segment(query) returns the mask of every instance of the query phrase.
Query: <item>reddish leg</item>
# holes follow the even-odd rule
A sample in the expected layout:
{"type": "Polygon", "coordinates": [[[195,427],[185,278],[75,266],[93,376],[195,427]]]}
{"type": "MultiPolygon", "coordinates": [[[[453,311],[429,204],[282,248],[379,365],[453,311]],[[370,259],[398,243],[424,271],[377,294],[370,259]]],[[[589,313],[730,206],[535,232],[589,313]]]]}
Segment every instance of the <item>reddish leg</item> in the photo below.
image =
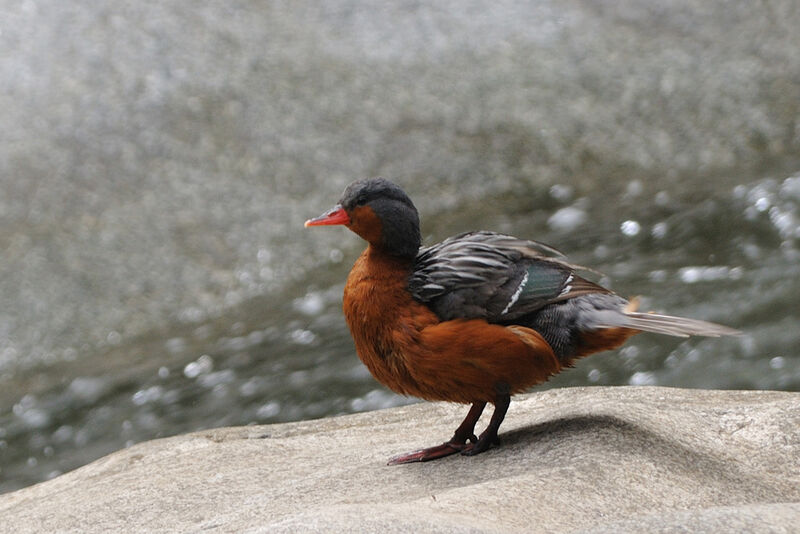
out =
{"type": "Polygon", "coordinates": [[[495,404],[495,409],[493,413],[489,424],[485,430],[480,436],[477,441],[473,441],[473,444],[467,445],[461,450],[461,454],[470,456],[478,454],[487,450],[494,444],[499,444],[498,431],[500,426],[504,419],[510,404],[510,396],[508,393],[498,394],[495,404]]]}
{"type": "MultiPolygon", "coordinates": [[[[473,404],[465,418],[455,432],[451,440],[440,445],[396,456],[389,460],[388,465],[395,465],[408,463],[429,461],[451,455],[466,450],[468,440],[476,444],[481,440],[474,435],[474,428],[482,413],[487,402],[478,402],[473,404]]],[[[491,420],[494,421],[497,412],[497,408],[491,420]]],[[[481,435],[482,440],[486,432],[481,435]]],[[[499,420],[502,422],[502,415],[499,420]]],[[[497,424],[499,428],[499,421],[497,424]]]]}

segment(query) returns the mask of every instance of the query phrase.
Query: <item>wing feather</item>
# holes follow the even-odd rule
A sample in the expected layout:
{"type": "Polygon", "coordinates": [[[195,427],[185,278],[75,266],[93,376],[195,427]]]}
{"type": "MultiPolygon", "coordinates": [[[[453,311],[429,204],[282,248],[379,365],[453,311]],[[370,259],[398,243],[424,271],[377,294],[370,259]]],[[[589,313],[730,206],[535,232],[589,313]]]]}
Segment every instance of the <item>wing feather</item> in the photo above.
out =
{"type": "Polygon", "coordinates": [[[431,247],[421,249],[416,259],[414,269],[409,281],[409,289],[416,299],[427,304],[443,320],[459,318],[485,318],[491,322],[506,322],[534,311],[546,305],[581,294],[609,291],[575,274],[581,267],[568,262],[561,252],[542,243],[518,239],[507,235],[483,231],[458,235],[431,247]]]}

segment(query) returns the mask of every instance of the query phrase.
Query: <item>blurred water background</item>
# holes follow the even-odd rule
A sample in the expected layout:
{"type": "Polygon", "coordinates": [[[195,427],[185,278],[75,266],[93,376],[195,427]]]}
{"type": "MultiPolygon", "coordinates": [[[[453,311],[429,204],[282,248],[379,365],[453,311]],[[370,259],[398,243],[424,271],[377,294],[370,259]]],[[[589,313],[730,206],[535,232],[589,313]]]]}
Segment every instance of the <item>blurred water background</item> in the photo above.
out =
{"type": "Polygon", "coordinates": [[[374,383],[355,355],[340,309],[344,279],[364,243],[343,228],[303,229],[302,222],[334,204],[345,185],[356,178],[381,175],[401,183],[420,207],[426,244],[468,229],[491,229],[547,242],[606,274],[602,281],[625,295],[642,295],[644,307],[728,324],[746,332],[741,338],[683,340],[642,334],[620,351],[589,357],[545,386],[651,384],[682,387],[800,390],[800,32],[800,7],[793,1],[644,0],[507,2],[499,1],[386,2],[228,1],[1,0],[0,13],[0,493],[40,481],[142,440],[210,427],[308,419],[410,403],[374,383]]]}

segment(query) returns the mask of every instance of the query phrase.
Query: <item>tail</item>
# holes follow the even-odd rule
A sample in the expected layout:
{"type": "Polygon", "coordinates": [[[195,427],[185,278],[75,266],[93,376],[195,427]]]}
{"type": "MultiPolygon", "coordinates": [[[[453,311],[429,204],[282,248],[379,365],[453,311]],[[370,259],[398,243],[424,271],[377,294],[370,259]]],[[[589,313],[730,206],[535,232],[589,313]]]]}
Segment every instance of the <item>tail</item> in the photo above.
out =
{"type": "Polygon", "coordinates": [[[599,324],[599,328],[624,327],[644,331],[680,337],[698,336],[717,337],[729,335],[741,335],[741,331],[714,323],[695,319],[650,313],[632,312],[617,313],[612,321],[605,321],[609,324],[599,324]]]}
{"type": "Polygon", "coordinates": [[[570,365],[575,358],[618,347],[634,334],[644,331],[680,337],[686,337],[694,335],[715,337],[742,334],[738,330],[706,321],[651,313],[637,312],[639,301],[635,298],[628,301],[613,293],[596,293],[583,295],[545,306],[523,324],[539,332],[550,345],[563,365],[570,365]]]}
{"type": "Polygon", "coordinates": [[[616,311],[616,313],[603,312],[603,320],[594,325],[598,328],[613,328],[620,327],[679,337],[699,336],[714,337],[729,335],[742,335],[740,331],[716,323],[681,317],[650,313],[637,312],[639,302],[639,298],[632,298],[627,304],[624,309],[616,311]]]}

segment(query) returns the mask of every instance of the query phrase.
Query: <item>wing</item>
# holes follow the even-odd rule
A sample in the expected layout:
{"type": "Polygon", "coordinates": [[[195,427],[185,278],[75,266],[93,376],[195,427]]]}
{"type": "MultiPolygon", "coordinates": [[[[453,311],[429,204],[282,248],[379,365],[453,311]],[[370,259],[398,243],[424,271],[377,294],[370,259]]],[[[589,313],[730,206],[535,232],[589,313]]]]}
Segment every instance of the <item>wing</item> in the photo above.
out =
{"type": "Polygon", "coordinates": [[[473,232],[455,236],[429,248],[421,249],[409,280],[409,290],[417,300],[426,304],[443,320],[462,318],[484,318],[493,323],[506,323],[551,303],[589,293],[609,293],[609,291],[575,274],[581,267],[568,263],[560,252],[546,245],[491,232],[473,232]]]}

